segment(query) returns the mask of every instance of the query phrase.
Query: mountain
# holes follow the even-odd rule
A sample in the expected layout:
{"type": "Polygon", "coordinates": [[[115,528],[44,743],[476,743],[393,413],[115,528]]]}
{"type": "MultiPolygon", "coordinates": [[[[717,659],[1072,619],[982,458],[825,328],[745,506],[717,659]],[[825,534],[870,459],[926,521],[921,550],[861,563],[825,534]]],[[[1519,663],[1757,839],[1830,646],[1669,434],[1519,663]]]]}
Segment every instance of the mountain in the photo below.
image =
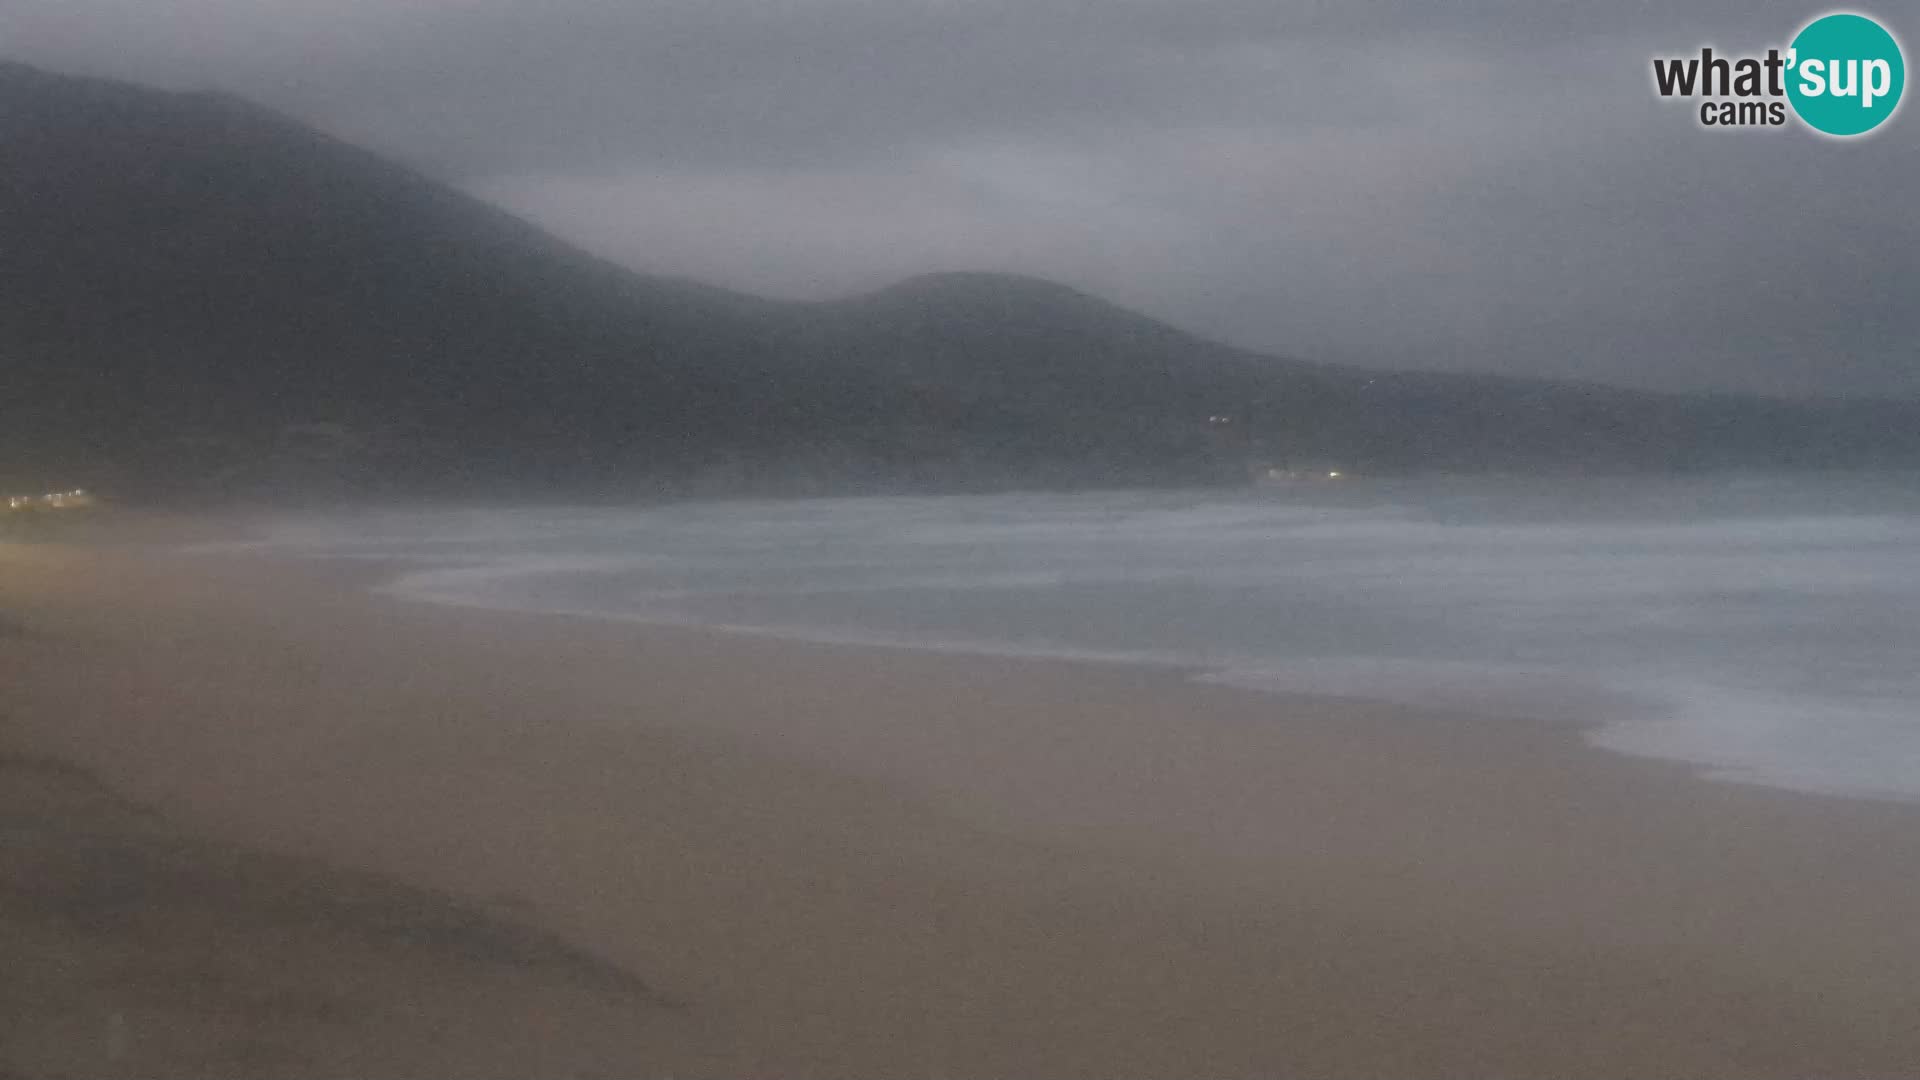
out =
{"type": "Polygon", "coordinates": [[[424,475],[447,469],[572,475],[704,423],[751,427],[723,372],[736,358],[765,355],[759,333],[771,305],[689,283],[639,277],[577,253],[523,223],[411,172],[228,96],[167,94],[10,66],[0,70],[0,347],[7,359],[5,399],[25,416],[9,418],[10,451],[38,448],[90,467],[176,464],[179,477],[274,449],[288,425],[334,424],[419,449],[439,447],[440,462],[413,462],[424,475]]]}
{"type": "Polygon", "coordinates": [[[1920,462],[1920,407],[1910,403],[1831,404],[1675,396],[1493,377],[1362,372],[1269,357],[1212,343],[1056,284],[1008,275],[940,274],[833,303],[782,303],[614,267],[425,176],[229,95],[171,93],[0,63],[0,483],[110,486],[132,494],[381,491],[481,493],[876,489],[1215,482],[1244,478],[1249,464],[1337,461],[1359,469],[1616,468],[1888,464],[1920,462]]]}

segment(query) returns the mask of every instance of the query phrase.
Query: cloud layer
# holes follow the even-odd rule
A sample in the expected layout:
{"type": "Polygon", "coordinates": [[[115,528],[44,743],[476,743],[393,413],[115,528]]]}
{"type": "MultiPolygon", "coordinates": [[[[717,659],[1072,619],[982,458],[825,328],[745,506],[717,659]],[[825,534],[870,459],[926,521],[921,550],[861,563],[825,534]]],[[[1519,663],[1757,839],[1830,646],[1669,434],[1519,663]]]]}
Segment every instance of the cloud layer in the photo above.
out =
{"type": "Polygon", "coordinates": [[[1910,108],[1870,139],[1841,144],[1798,129],[1703,130],[1686,104],[1652,96],[1649,58],[1699,49],[1758,50],[1784,42],[1815,9],[1717,0],[1654,6],[1579,3],[1278,0],[375,0],[0,0],[0,51],[12,59],[172,86],[221,86],[407,159],[627,264],[785,296],[838,295],[934,269],[1008,269],[1051,276],[1237,343],[1314,358],[1394,367],[1467,368],[1666,386],[1797,392],[1920,394],[1919,122],[1910,108]]]}

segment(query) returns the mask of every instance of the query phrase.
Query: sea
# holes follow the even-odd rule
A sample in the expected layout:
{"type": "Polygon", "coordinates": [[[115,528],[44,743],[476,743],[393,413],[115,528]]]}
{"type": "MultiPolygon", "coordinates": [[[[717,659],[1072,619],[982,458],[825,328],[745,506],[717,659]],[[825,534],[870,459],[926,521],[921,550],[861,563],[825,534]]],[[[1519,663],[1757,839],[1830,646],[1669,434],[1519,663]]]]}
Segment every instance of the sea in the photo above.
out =
{"type": "Polygon", "coordinates": [[[1408,718],[1466,712],[1572,724],[1607,750],[1686,762],[1712,778],[1841,795],[1920,801],[1920,474],[1825,474],[1588,478],[1333,478],[1246,489],[694,502],[639,506],[407,506],[300,514],[266,522],[256,543],[309,557],[387,559],[402,569],[383,589],[412,601],[706,627],[819,641],[1173,666],[1197,678],[1256,690],[1379,699],[1418,706],[1408,718]]]}

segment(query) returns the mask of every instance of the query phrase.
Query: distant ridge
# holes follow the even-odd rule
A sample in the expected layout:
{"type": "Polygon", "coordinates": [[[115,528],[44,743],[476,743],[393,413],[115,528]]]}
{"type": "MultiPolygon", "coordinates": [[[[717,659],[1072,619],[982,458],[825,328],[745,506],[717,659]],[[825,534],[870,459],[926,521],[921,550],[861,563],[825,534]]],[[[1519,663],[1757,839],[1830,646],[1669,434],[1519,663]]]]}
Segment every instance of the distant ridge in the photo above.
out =
{"type": "Polygon", "coordinates": [[[782,303],[612,266],[425,176],[230,95],[165,92],[0,63],[0,485],[92,484],[139,495],[212,495],[787,492],[1238,482],[1268,466],[1336,460],[1357,471],[1859,466],[1920,464],[1920,404],[1796,403],[1727,396],[1675,396],[1510,378],[1355,371],[1255,354],[1204,340],[1056,283],[1012,275],[943,272],[833,303],[782,303]]]}

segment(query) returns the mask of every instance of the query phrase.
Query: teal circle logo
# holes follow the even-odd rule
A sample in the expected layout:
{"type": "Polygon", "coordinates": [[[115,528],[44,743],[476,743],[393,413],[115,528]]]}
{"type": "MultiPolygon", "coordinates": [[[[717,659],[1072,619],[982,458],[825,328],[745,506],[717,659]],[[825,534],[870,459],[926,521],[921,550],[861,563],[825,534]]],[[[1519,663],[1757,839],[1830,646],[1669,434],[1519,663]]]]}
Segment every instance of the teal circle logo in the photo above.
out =
{"type": "Polygon", "coordinates": [[[1801,30],[1790,45],[1788,95],[1794,110],[1805,123],[1824,134],[1843,137],[1866,134],[1888,119],[1898,107],[1904,87],[1904,60],[1897,40],[1877,22],[1859,14],[1837,13],[1820,17],[1801,30]]]}

